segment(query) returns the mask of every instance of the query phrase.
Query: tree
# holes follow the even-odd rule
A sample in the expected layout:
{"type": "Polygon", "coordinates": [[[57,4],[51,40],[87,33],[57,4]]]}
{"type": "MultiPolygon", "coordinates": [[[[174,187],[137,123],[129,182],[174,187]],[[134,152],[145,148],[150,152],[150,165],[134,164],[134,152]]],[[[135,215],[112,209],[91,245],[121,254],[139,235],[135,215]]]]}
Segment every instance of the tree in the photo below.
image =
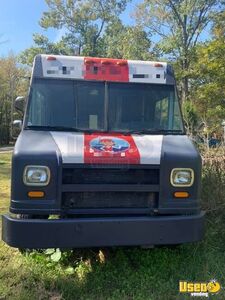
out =
{"type": "Polygon", "coordinates": [[[147,36],[146,32],[142,28],[138,26],[126,26],[122,24],[121,20],[117,19],[110,22],[107,26],[101,41],[102,45],[102,51],[101,56],[128,59],[148,60],[154,57],[150,51],[151,43],[147,36]]]}
{"type": "Polygon", "coordinates": [[[86,53],[89,55],[96,55],[99,40],[107,23],[122,12],[125,8],[128,0],[79,0],[46,0],[49,10],[43,14],[40,23],[41,26],[46,29],[51,27],[59,29],[63,28],[67,31],[66,36],[76,50],[77,54],[86,53]]]}
{"type": "Polygon", "coordinates": [[[62,38],[60,41],[55,43],[50,41],[49,40],[48,38],[42,35],[38,34],[33,34],[33,38],[35,45],[23,51],[20,55],[19,59],[22,64],[31,65],[32,65],[35,55],[43,53],[49,54],[62,55],[72,55],[74,54],[73,49],[68,42],[66,38],[62,38]]]}
{"type": "Polygon", "coordinates": [[[214,22],[212,30],[212,40],[201,44],[196,49],[195,60],[192,61],[190,66],[192,79],[191,82],[191,88],[190,97],[192,98],[198,114],[200,122],[203,122],[208,129],[209,133],[218,132],[222,129],[221,124],[225,117],[225,66],[224,62],[225,52],[225,11],[221,11],[214,19],[214,22]]]}
{"type": "Polygon", "coordinates": [[[31,65],[35,55],[40,53],[74,55],[95,56],[104,56],[102,49],[104,45],[102,37],[107,26],[111,22],[118,19],[121,12],[125,9],[126,5],[129,0],[49,0],[45,0],[48,6],[49,10],[43,13],[43,15],[39,23],[44,29],[53,28],[63,31],[63,35],[60,41],[56,42],[51,42],[47,37],[38,34],[34,34],[34,46],[22,52],[20,59],[22,63],[29,64],[31,65]]]}
{"type": "Polygon", "coordinates": [[[0,144],[8,144],[11,138],[10,134],[12,114],[13,110],[12,109],[14,100],[18,94],[24,94],[27,89],[27,80],[23,79],[27,75],[27,71],[23,68],[17,66],[17,62],[16,58],[12,53],[6,58],[0,59],[0,144]]]}
{"type": "Polygon", "coordinates": [[[170,55],[172,59],[176,60],[181,81],[181,85],[182,99],[184,100],[188,99],[189,91],[189,70],[193,52],[201,34],[212,19],[219,7],[221,1],[217,0],[156,0],[144,0],[144,2],[139,5],[136,15],[137,20],[150,31],[150,33],[158,36],[159,40],[157,47],[162,50],[163,54],[170,55]]]}

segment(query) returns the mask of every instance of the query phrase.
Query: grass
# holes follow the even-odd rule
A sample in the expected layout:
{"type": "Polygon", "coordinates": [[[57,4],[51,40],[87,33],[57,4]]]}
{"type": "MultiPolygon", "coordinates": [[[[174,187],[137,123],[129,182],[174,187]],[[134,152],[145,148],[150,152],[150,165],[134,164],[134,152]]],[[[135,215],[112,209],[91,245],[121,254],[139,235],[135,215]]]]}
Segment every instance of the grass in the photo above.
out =
{"type": "MultiPolygon", "coordinates": [[[[175,249],[164,247],[145,250],[138,248],[119,248],[76,250],[63,253],[59,262],[54,262],[51,258],[51,253],[47,254],[35,252],[23,255],[17,250],[9,247],[0,241],[0,299],[38,300],[47,299],[55,300],[70,299],[124,299],[128,300],[137,299],[161,300],[190,299],[190,295],[181,295],[178,291],[179,280],[198,281],[208,281],[215,278],[225,287],[225,223],[223,209],[217,209],[216,202],[223,206],[225,188],[223,179],[225,167],[221,172],[221,162],[211,164],[207,162],[204,169],[203,188],[203,199],[206,207],[210,212],[207,217],[205,239],[201,242],[193,244],[183,245],[175,249]],[[215,176],[218,167],[220,176],[215,176]],[[217,193],[222,199],[216,199],[217,193]],[[223,186],[218,188],[218,182],[223,186]],[[212,195],[212,202],[210,199],[209,195],[212,195]]],[[[0,210],[1,214],[7,211],[9,203],[10,167],[10,154],[0,153],[0,210]]],[[[210,296],[213,299],[225,299],[225,291],[223,290],[217,295],[210,296]]]]}

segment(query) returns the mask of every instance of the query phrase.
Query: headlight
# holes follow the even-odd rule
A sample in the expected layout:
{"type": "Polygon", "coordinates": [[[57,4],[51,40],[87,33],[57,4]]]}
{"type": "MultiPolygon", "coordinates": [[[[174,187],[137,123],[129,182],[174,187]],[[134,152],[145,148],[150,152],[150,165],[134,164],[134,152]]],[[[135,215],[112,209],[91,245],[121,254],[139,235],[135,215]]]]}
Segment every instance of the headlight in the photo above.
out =
{"type": "Polygon", "coordinates": [[[50,180],[50,171],[48,167],[46,166],[26,166],[24,170],[23,179],[23,181],[25,185],[38,186],[47,186],[50,180]]]}
{"type": "Polygon", "coordinates": [[[186,168],[176,168],[172,170],[170,178],[171,184],[176,187],[189,187],[193,185],[194,179],[194,172],[192,169],[186,168]]]}

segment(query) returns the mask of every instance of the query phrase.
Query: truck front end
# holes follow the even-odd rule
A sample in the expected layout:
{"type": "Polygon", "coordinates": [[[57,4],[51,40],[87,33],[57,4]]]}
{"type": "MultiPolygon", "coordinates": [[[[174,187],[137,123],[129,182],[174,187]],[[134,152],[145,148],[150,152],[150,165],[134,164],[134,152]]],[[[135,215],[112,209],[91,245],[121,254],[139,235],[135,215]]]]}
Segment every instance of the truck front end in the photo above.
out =
{"type": "Polygon", "coordinates": [[[128,245],[166,245],[198,241],[203,237],[204,227],[204,214],[200,207],[201,167],[201,157],[185,133],[172,69],[165,63],[110,59],[40,55],[35,58],[30,88],[22,130],[16,143],[12,160],[12,188],[10,208],[10,214],[3,216],[3,240],[12,247],[23,248],[71,248],[128,245]]]}

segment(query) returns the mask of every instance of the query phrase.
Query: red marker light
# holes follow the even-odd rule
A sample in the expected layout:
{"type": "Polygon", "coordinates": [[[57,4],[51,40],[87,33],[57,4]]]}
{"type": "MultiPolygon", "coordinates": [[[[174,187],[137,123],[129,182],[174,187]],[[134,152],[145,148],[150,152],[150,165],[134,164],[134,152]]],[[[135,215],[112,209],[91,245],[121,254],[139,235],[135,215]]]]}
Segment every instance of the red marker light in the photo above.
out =
{"type": "Polygon", "coordinates": [[[93,64],[95,62],[93,60],[89,59],[85,59],[85,64],[93,64]]]}
{"type": "Polygon", "coordinates": [[[118,60],[117,65],[122,66],[128,65],[127,64],[127,62],[125,61],[119,61],[118,60]]]}
{"type": "Polygon", "coordinates": [[[156,63],[155,62],[154,67],[162,67],[164,66],[160,63],[156,63]]]}
{"type": "Polygon", "coordinates": [[[52,56],[48,56],[47,59],[48,61],[52,61],[56,60],[56,57],[52,56]]]}
{"type": "Polygon", "coordinates": [[[106,65],[108,65],[112,63],[108,60],[101,60],[101,64],[106,65]]]}

